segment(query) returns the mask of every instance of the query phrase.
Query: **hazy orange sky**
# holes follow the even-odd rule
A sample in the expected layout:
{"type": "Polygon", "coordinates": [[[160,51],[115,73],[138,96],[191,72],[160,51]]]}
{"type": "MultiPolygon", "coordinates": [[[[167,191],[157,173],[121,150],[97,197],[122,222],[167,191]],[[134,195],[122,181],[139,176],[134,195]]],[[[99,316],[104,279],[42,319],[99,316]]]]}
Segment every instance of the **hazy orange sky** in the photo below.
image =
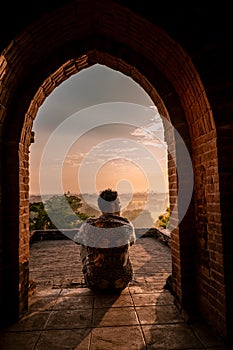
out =
{"type": "Polygon", "coordinates": [[[30,194],[47,194],[63,193],[68,191],[75,193],[98,192],[108,186],[121,192],[155,191],[160,192],[167,192],[167,149],[163,137],[163,130],[161,117],[150,98],[139,85],[130,78],[120,73],[100,65],[96,65],[73,76],[56,88],[40,108],[33,127],[35,134],[35,143],[30,146],[30,194]]]}

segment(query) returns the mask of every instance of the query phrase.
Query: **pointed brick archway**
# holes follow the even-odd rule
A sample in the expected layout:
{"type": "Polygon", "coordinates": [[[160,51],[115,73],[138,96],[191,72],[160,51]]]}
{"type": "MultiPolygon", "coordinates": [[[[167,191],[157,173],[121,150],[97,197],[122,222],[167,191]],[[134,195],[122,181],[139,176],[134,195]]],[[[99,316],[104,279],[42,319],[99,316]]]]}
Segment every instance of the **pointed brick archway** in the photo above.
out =
{"type": "MultiPolygon", "coordinates": [[[[14,39],[2,53],[0,64],[0,75],[2,79],[1,109],[2,157],[2,179],[1,230],[2,262],[3,268],[0,277],[4,286],[1,292],[1,302],[5,309],[10,321],[18,318],[27,310],[29,265],[29,151],[33,122],[41,105],[53,90],[72,75],[97,63],[102,64],[128,75],[144,89],[155,103],[161,115],[170,120],[183,139],[190,153],[194,174],[194,188],[193,197],[187,212],[180,224],[172,233],[171,246],[173,273],[173,287],[179,307],[191,313],[197,310],[222,334],[226,334],[226,310],[224,285],[219,292],[219,301],[217,306],[212,303],[216,291],[213,287],[213,282],[219,283],[219,276],[224,276],[223,263],[218,164],[216,129],[210,105],[200,78],[190,58],[179,44],[158,27],[116,3],[90,8],[87,4],[75,2],[40,18],[14,39]],[[218,237],[218,260],[211,252],[210,247],[218,237]],[[220,317],[212,317],[212,312],[217,312],[220,317]]],[[[170,131],[165,130],[171,156],[168,162],[170,199],[172,205],[176,203],[178,187],[176,167],[174,163],[174,154],[178,164],[182,167],[182,158],[177,150],[179,146],[170,131]]],[[[178,202],[177,221],[179,216],[179,204],[178,202]]]]}

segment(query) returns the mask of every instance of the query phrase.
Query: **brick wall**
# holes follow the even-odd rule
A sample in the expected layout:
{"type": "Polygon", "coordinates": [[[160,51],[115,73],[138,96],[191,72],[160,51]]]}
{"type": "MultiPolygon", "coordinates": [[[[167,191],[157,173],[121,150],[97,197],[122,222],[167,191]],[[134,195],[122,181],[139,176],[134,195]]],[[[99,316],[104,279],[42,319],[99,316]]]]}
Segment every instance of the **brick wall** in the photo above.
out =
{"type": "MultiPolygon", "coordinates": [[[[224,270],[221,206],[229,210],[229,203],[219,203],[227,191],[224,187],[225,180],[230,183],[229,171],[221,164],[221,194],[219,184],[219,156],[224,157],[224,147],[221,143],[217,148],[217,137],[215,117],[214,102],[210,105],[207,95],[198,73],[191,59],[178,43],[169,36],[160,28],[116,3],[100,2],[98,6],[89,6],[86,1],[72,3],[63,9],[50,14],[33,23],[12,40],[2,53],[0,60],[0,126],[2,144],[1,163],[1,179],[5,189],[1,189],[1,230],[0,251],[2,264],[5,271],[2,275],[3,281],[7,281],[6,288],[1,299],[7,298],[9,306],[13,299],[12,314],[18,302],[21,315],[27,307],[28,261],[29,257],[28,198],[28,170],[29,148],[32,126],[38,110],[48,95],[62,82],[75,73],[98,62],[132,77],[151,97],[162,116],[170,119],[182,136],[190,152],[194,173],[194,191],[191,204],[181,222],[179,222],[179,209],[182,203],[177,202],[177,164],[182,165],[182,158],[177,151],[177,144],[166,134],[169,150],[169,180],[170,202],[173,209],[171,245],[174,287],[180,307],[185,308],[194,301],[202,315],[217,329],[226,333],[226,298],[224,280],[228,281],[229,296],[233,292],[230,283],[231,266],[229,262],[232,255],[228,251],[226,263],[228,268],[224,270]],[[14,271],[11,278],[10,270],[14,271]]],[[[224,211],[224,228],[227,229],[228,214],[224,211]]],[[[226,244],[231,240],[227,237],[226,244]]]]}

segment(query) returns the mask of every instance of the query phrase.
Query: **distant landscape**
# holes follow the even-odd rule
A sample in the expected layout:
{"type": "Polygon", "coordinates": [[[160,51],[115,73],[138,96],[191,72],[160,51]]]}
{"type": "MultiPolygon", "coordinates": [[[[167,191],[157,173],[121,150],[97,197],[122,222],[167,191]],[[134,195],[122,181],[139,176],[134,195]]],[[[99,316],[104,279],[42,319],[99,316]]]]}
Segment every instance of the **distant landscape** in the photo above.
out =
{"type": "MultiPolygon", "coordinates": [[[[164,213],[169,205],[169,198],[168,193],[159,193],[151,192],[147,193],[143,192],[137,192],[132,195],[128,193],[124,193],[120,195],[121,205],[122,209],[121,214],[126,217],[133,222],[135,227],[157,227],[158,216],[164,213]]],[[[96,217],[100,215],[97,205],[97,201],[98,193],[92,194],[84,193],[86,194],[75,194],[81,198],[82,204],[80,212],[87,214],[85,215],[96,217]]],[[[30,203],[40,202],[44,202],[55,195],[43,195],[43,201],[40,195],[30,195],[30,203]]]]}

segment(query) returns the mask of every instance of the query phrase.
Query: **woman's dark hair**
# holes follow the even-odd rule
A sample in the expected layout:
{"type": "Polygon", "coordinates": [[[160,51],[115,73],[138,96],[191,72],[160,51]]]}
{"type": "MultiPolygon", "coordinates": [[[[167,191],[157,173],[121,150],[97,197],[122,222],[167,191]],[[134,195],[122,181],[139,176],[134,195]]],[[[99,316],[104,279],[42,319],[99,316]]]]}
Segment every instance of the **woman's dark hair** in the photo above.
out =
{"type": "Polygon", "coordinates": [[[99,209],[103,212],[111,213],[120,211],[120,205],[119,203],[118,192],[113,190],[109,188],[100,192],[98,199],[98,203],[99,209]]]}

